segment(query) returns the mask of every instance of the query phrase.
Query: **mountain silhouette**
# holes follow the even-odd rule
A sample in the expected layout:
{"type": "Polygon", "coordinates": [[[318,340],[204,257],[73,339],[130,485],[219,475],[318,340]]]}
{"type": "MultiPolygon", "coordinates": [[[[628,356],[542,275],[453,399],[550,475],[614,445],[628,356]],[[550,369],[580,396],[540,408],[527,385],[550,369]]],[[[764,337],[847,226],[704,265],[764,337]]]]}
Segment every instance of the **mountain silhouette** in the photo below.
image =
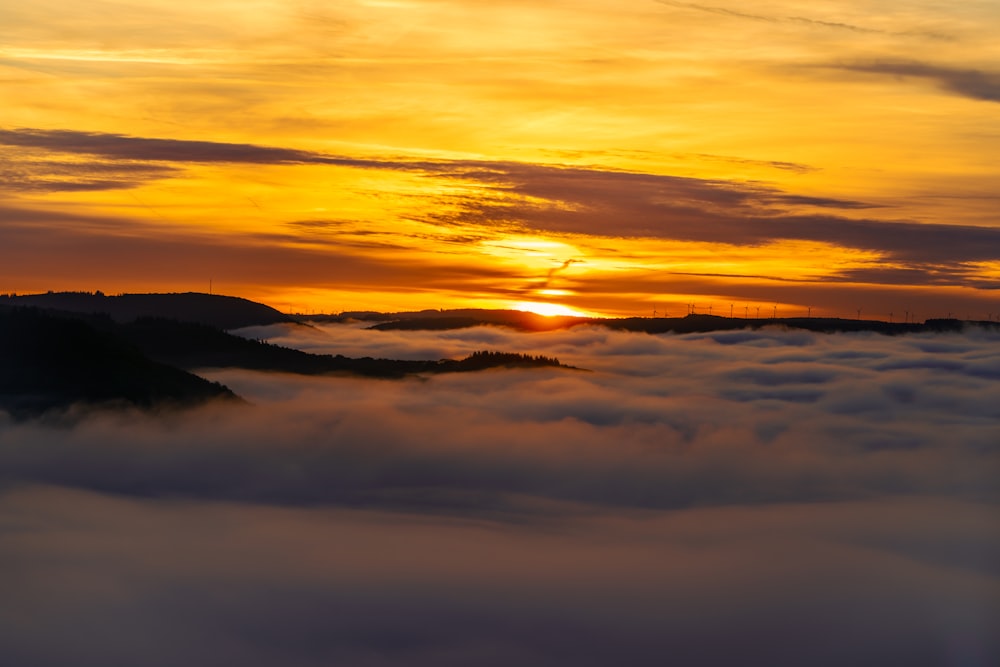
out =
{"type": "Polygon", "coordinates": [[[889,322],[874,320],[810,317],[774,318],[734,318],[702,314],[690,314],[684,317],[670,318],[633,317],[629,318],[599,318],[564,316],[546,316],[518,311],[461,309],[463,310],[422,311],[410,313],[344,313],[338,316],[310,317],[306,321],[343,321],[354,320],[374,322],[369,328],[377,330],[448,330],[490,325],[506,327],[521,331],[542,331],[569,328],[584,325],[598,326],[616,330],[656,334],[667,333],[702,333],[727,330],[756,329],[766,326],[775,326],[824,333],[873,332],[888,335],[915,333],[937,333],[960,332],[971,326],[1000,328],[1000,323],[989,321],[967,321],[947,318],[929,319],[923,322],[889,322]]]}
{"type": "Polygon", "coordinates": [[[44,294],[0,296],[0,305],[29,306],[58,311],[91,314],[106,314],[117,322],[129,322],[144,317],[160,317],[204,324],[223,329],[234,329],[243,327],[296,321],[291,317],[266,305],[237,297],[197,293],[128,294],[107,296],[100,292],[49,292],[44,294]]]}
{"type": "MultiPolygon", "coordinates": [[[[318,355],[236,336],[210,324],[159,317],[139,317],[130,321],[118,321],[110,314],[8,306],[0,303],[0,408],[20,419],[77,404],[150,408],[163,405],[185,407],[213,399],[239,400],[229,389],[187,371],[206,368],[239,368],[310,375],[347,374],[381,378],[400,378],[408,375],[479,371],[490,368],[565,367],[555,358],[484,350],[459,360],[400,360],[318,355]]],[[[78,306],[88,299],[71,299],[78,306]]]]}
{"type": "Polygon", "coordinates": [[[485,325],[500,325],[523,331],[544,331],[567,328],[578,324],[603,321],[596,318],[569,316],[546,316],[531,312],[507,309],[467,309],[431,310],[408,312],[383,313],[372,311],[363,311],[345,312],[338,315],[309,316],[303,319],[318,322],[345,322],[350,321],[373,322],[372,329],[381,330],[440,330],[457,329],[485,325]]]}
{"type": "Polygon", "coordinates": [[[311,375],[343,373],[384,378],[399,378],[407,375],[473,371],[499,367],[540,367],[545,366],[569,368],[553,358],[502,352],[480,351],[460,360],[399,360],[371,358],[351,358],[340,355],[318,355],[237,336],[206,325],[159,318],[141,318],[128,324],[106,323],[121,337],[127,340],[152,359],[187,369],[236,367],[253,370],[274,371],[311,375]]]}

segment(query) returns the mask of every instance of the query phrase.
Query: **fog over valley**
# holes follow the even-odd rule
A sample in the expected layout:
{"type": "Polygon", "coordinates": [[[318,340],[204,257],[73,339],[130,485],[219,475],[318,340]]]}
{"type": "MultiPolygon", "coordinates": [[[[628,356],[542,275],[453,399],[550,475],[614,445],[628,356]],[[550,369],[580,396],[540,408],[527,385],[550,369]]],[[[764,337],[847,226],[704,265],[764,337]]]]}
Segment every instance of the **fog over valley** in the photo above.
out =
{"type": "Polygon", "coordinates": [[[730,665],[752,655],[758,664],[990,665],[1000,660],[1000,485],[1000,333],[983,329],[944,335],[820,334],[774,328],[682,335],[646,335],[589,327],[532,334],[489,326],[449,331],[371,331],[358,324],[274,325],[238,330],[241,335],[312,352],[407,359],[459,358],[483,348],[553,356],[576,368],[501,369],[390,380],[201,368],[197,374],[228,386],[248,403],[213,403],[188,411],[71,410],[67,416],[18,421],[0,417],[0,579],[7,603],[0,610],[0,654],[19,665],[554,665],[661,664],[730,665]]]}

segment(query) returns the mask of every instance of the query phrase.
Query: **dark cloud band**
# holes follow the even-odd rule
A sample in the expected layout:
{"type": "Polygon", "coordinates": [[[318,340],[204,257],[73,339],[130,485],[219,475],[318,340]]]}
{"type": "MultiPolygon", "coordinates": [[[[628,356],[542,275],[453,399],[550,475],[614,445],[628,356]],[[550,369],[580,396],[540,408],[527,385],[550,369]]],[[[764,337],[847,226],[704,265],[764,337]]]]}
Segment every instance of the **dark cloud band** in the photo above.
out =
{"type": "MultiPolygon", "coordinates": [[[[39,173],[12,181],[14,189],[51,191],[135,186],[149,179],[172,174],[185,163],[315,164],[424,173],[427,177],[467,181],[494,192],[489,198],[476,194],[441,199],[442,206],[429,206],[430,213],[414,213],[414,218],[436,225],[479,228],[485,231],[512,228],[532,232],[695,241],[747,246],[782,240],[813,241],[883,253],[889,260],[910,265],[902,268],[927,272],[927,265],[959,265],[1000,259],[1000,228],[846,217],[847,212],[880,209],[880,205],[853,200],[792,194],[765,184],[631,172],[500,161],[359,159],[285,148],[243,144],[151,138],[61,130],[0,130],[0,144],[45,151],[88,155],[105,162],[79,164],[76,181],[72,180],[72,167],[60,162],[57,171],[41,165],[39,173]],[[124,160],[130,164],[120,167],[121,180],[96,176],[124,160]]],[[[978,89],[983,97],[1000,96],[1000,84],[994,92],[990,77],[908,64],[878,71],[937,77],[952,76],[955,84],[978,89]]],[[[969,267],[956,266],[957,274],[969,273],[969,267]]]]}
{"type": "Polygon", "coordinates": [[[972,99],[991,102],[1000,102],[1000,72],[948,67],[918,62],[877,61],[866,63],[858,63],[839,66],[842,70],[885,76],[924,79],[932,82],[946,91],[972,99]]]}

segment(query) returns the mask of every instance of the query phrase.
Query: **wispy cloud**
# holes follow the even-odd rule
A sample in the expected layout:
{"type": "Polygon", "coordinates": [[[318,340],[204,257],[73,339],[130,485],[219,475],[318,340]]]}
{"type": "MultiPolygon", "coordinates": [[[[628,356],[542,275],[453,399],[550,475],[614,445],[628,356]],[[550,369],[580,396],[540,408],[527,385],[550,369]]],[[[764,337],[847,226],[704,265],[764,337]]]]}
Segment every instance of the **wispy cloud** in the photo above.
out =
{"type": "Polygon", "coordinates": [[[695,158],[701,160],[737,164],[741,164],[766,167],[801,174],[812,173],[820,170],[818,167],[800,163],[770,160],[762,160],[723,155],[705,154],[692,154],[677,156],[681,159],[695,158]]]}
{"type": "Polygon", "coordinates": [[[16,193],[77,192],[136,188],[155,180],[180,175],[181,169],[168,165],[137,162],[123,163],[119,161],[63,161],[28,155],[23,152],[7,149],[0,152],[0,190],[16,193]]]}
{"type": "Polygon", "coordinates": [[[855,33],[906,36],[920,36],[943,40],[951,40],[950,36],[941,33],[925,31],[895,31],[876,28],[838,21],[826,20],[794,15],[784,15],[751,13],[720,6],[681,2],[670,0],[656,0],[660,4],[736,18],[771,23],[793,23],[816,27],[850,31],[855,33]]]}
{"type": "Polygon", "coordinates": [[[992,102],[1000,102],[1000,72],[951,67],[911,61],[874,61],[874,62],[839,65],[838,68],[848,71],[902,78],[912,78],[928,80],[944,90],[967,98],[992,102]]]}
{"type": "Polygon", "coordinates": [[[117,134],[68,130],[43,130],[26,128],[22,129],[0,129],[0,144],[46,150],[53,152],[90,155],[109,159],[156,162],[197,163],[303,164],[325,164],[362,167],[383,166],[405,166],[410,163],[394,163],[325,155],[321,153],[279,147],[261,146],[253,144],[140,137],[117,134]]]}

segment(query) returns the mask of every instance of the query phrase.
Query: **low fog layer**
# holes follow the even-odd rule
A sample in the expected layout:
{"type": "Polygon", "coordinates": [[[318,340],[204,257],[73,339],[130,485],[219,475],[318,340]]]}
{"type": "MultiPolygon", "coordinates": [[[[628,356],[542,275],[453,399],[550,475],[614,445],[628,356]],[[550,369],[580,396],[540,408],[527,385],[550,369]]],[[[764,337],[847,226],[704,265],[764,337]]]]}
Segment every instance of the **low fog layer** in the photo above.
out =
{"type": "Polygon", "coordinates": [[[488,327],[448,332],[374,332],[350,324],[312,328],[282,325],[240,332],[309,351],[396,358],[458,358],[480,348],[548,355],[589,371],[511,370],[389,381],[205,370],[253,403],[249,406],[210,406],[187,414],[77,414],[43,423],[0,422],[0,589],[0,654],[19,665],[650,665],[811,664],[991,665],[1000,662],[1000,453],[1000,335],[974,331],[961,336],[822,335],[769,329],[667,337],[591,328],[529,335],[488,327]]]}

